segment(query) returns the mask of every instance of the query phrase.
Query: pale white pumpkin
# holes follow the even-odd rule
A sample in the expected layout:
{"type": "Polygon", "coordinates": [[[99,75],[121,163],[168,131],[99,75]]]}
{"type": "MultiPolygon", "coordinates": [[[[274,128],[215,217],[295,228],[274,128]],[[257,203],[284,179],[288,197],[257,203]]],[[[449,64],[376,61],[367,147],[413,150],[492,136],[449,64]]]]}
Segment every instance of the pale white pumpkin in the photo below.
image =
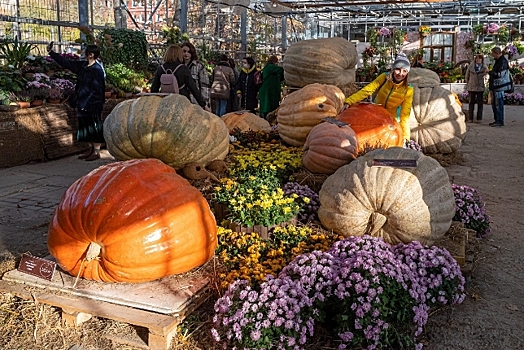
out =
{"type": "Polygon", "coordinates": [[[394,147],[386,149],[376,149],[340,168],[326,179],[319,193],[320,199],[319,218],[324,227],[344,236],[360,236],[366,234],[382,238],[390,244],[407,243],[416,240],[429,245],[441,238],[450,228],[455,211],[454,194],[446,170],[434,159],[414,150],[394,147]],[[416,167],[411,168],[373,166],[373,160],[407,160],[416,162],[416,167]]]}
{"type": "Polygon", "coordinates": [[[427,86],[423,87],[415,84],[412,110],[410,118],[411,139],[419,143],[425,154],[445,154],[454,152],[459,149],[466,134],[466,129],[465,116],[455,94],[445,88],[438,86],[427,86]]]}

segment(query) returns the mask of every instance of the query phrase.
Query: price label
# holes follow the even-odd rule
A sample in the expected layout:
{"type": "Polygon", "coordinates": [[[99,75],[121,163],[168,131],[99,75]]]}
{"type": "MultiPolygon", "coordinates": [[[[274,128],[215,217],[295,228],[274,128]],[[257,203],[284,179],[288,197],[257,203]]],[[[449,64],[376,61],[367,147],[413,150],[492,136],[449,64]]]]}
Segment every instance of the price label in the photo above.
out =
{"type": "Polygon", "coordinates": [[[23,254],[18,268],[19,271],[41,278],[51,281],[54,275],[56,268],[56,263],[42,258],[37,257],[27,254],[23,254]]]}
{"type": "Polygon", "coordinates": [[[406,168],[416,168],[417,166],[417,160],[407,159],[374,159],[372,162],[371,166],[385,167],[406,168]]]}

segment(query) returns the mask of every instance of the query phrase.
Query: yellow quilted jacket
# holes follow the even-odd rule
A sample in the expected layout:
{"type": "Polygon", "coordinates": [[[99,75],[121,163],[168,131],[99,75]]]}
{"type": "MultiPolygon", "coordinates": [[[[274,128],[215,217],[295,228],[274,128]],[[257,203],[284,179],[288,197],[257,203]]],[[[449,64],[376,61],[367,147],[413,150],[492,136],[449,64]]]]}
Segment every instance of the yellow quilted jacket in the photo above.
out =
{"type": "Polygon", "coordinates": [[[412,86],[407,83],[406,79],[397,85],[388,77],[388,73],[383,73],[369,84],[357,92],[346,98],[345,103],[351,105],[359,102],[371,95],[380,87],[374,102],[381,105],[395,118],[399,121],[403,134],[405,140],[410,140],[410,133],[409,120],[412,107],[413,96],[414,90],[412,86]]]}

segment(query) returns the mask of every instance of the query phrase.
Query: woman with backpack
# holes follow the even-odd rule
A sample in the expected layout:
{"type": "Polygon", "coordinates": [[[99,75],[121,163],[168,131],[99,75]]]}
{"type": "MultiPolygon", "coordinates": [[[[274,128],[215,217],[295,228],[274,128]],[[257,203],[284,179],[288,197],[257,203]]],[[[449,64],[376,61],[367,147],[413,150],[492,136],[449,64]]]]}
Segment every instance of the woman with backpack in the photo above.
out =
{"type": "Polygon", "coordinates": [[[151,92],[155,93],[159,92],[178,93],[185,96],[189,99],[192,94],[200,106],[208,111],[209,108],[192,77],[191,72],[187,66],[183,64],[183,51],[181,47],[177,45],[170,45],[163,56],[164,63],[157,68],[151,87],[151,92]],[[160,82],[164,79],[164,83],[160,82]]]}
{"type": "Polygon", "coordinates": [[[253,58],[249,57],[242,58],[242,66],[238,81],[235,86],[235,90],[237,91],[237,95],[240,99],[240,109],[248,110],[252,113],[256,113],[255,111],[258,106],[258,96],[257,98],[258,88],[255,82],[255,75],[256,71],[255,62],[253,58]]]}
{"type": "Polygon", "coordinates": [[[226,113],[226,109],[228,101],[230,97],[230,91],[235,83],[235,77],[233,69],[229,66],[229,59],[227,55],[223,54],[220,57],[220,61],[217,65],[213,71],[212,78],[213,82],[211,88],[211,98],[215,99],[216,107],[215,114],[220,117],[226,113]]]}

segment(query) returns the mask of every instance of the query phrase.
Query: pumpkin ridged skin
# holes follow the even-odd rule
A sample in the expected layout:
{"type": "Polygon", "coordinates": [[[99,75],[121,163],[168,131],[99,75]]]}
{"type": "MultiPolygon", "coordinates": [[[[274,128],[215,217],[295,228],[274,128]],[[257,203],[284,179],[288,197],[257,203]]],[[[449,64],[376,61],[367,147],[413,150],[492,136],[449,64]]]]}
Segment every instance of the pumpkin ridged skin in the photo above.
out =
{"type": "Polygon", "coordinates": [[[305,168],[314,173],[327,174],[332,174],[340,167],[353,161],[357,155],[358,143],[356,135],[352,128],[348,126],[344,126],[340,127],[327,121],[314,127],[308,135],[303,150],[302,162],[305,168]]]}
{"type": "Polygon", "coordinates": [[[324,182],[319,194],[320,199],[319,218],[324,227],[344,236],[359,236],[367,234],[382,238],[389,244],[408,243],[414,240],[420,241],[424,245],[430,245],[442,237],[450,228],[455,211],[455,203],[454,194],[446,170],[434,159],[414,150],[395,147],[387,149],[376,149],[340,168],[324,182]],[[374,159],[409,159],[417,161],[417,168],[403,168],[370,166],[374,159]]]}
{"type": "Polygon", "coordinates": [[[303,146],[308,134],[313,127],[321,123],[323,118],[330,117],[335,118],[343,105],[345,97],[341,90],[335,86],[331,85],[317,84],[310,84],[288,95],[282,102],[277,112],[277,119],[279,135],[288,144],[299,147],[303,146]]]}
{"type": "Polygon", "coordinates": [[[466,134],[466,128],[465,117],[461,107],[452,92],[439,86],[431,87],[423,87],[414,85],[414,92],[412,113],[410,117],[411,139],[417,142],[422,148],[424,154],[445,154],[454,152],[459,149],[466,134]]]}
{"type": "Polygon", "coordinates": [[[241,113],[239,112],[232,112],[230,113],[224,114],[221,118],[227,126],[229,131],[239,128],[243,133],[250,130],[255,131],[271,132],[271,126],[268,121],[252,113],[246,112],[241,113]]]}
{"type": "Polygon", "coordinates": [[[223,160],[227,155],[229,148],[229,132],[224,122],[217,116],[204,110],[199,106],[191,103],[184,95],[172,94],[166,97],[154,96],[143,96],[137,99],[123,101],[114,108],[104,122],[104,137],[109,151],[117,160],[124,160],[146,158],[156,158],[177,169],[181,169],[185,164],[194,162],[206,165],[217,159],[223,160]]]}
{"type": "Polygon", "coordinates": [[[47,242],[49,251],[63,269],[72,275],[96,281],[137,283],[155,280],[167,276],[186,272],[205,263],[213,256],[217,243],[217,231],[215,219],[207,202],[200,192],[171,168],[157,159],[146,159],[113,163],[97,168],[71,185],[63,196],[53,216],[48,232],[47,242]],[[98,259],[81,262],[92,242],[102,247],[98,259]]]}
{"type": "Polygon", "coordinates": [[[340,86],[355,82],[355,66],[358,59],[358,55],[354,44],[343,38],[337,37],[332,38],[328,38],[304,40],[293,43],[287,50],[283,61],[284,77],[287,85],[299,87],[303,87],[309,84],[318,83],[340,86]]]}
{"type": "Polygon", "coordinates": [[[403,134],[400,125],[389,113],[385,108],[379,105],[368,103],[359,103],[346,109],[336,118],[350,125],[357,137],[359,146],[359,150],[364,150],[366,146],[393,147],[398,147],[403,146],[403,134]]]}
{"type": "Polygon", "coordinates": [[[407,81],[412,85],[416,85],[420,87],[429,87],[440,86],[440,79],[439,75],[435,72],[426,68],[412,67],[409,72],[407,77],[407,81]]]}

